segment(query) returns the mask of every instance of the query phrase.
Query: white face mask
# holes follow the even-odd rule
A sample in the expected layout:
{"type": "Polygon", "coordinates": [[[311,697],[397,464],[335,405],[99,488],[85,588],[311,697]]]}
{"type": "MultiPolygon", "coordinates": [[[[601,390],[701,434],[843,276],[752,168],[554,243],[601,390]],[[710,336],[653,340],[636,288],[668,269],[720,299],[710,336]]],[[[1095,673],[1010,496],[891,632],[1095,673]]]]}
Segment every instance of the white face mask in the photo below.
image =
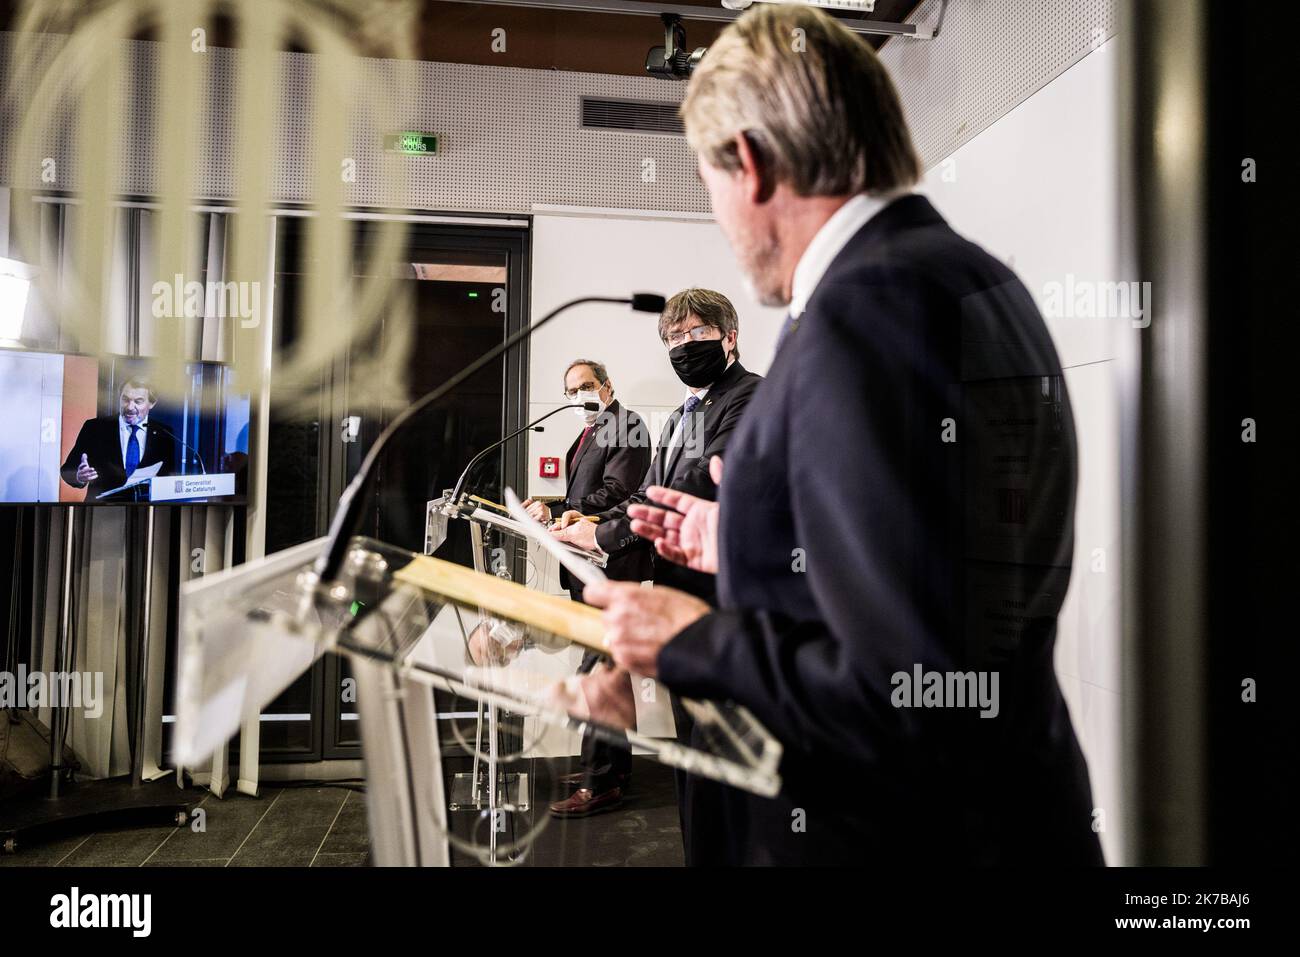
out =
{"type": "Polygon", "coordinates": [[[589,411],[583,408],[574,408],[574,413],[582,418],[587,425],[592,425],[606,405],[600,399],[598,392],[579,392],[573,400],[574,405],[580,405],[589,402],[595,402],[599,407],[599,411],[589,411]]]}

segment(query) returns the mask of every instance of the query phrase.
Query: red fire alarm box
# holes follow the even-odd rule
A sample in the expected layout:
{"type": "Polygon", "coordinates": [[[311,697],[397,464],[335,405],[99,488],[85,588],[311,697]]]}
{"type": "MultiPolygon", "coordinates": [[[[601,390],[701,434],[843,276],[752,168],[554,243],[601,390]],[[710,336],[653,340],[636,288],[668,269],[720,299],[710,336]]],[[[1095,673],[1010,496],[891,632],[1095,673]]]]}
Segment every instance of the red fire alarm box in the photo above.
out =
{"type": "Polygon", "coordinates": [[[560,459],[557,457],[541,457],[539,473],[540,477],[547,478],[558,478],[560,474],[560,459]]]}

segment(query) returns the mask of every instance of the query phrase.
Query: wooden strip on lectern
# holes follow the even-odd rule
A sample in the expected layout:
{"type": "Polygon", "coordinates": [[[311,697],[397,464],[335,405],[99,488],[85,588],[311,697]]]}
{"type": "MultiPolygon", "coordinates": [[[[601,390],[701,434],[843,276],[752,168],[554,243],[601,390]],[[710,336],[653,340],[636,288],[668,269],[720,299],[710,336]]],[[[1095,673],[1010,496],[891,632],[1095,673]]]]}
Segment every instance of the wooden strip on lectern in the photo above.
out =
{"type": "Polygon", "coordinates": [[[478,606],[490,613],[535,627],[596,651],[605,653],[604,637],[605,631],[599,610],[584,604],[533,590],[511,581],[483,573],[443,560],[427,556],[415,556],[411,562],[395,573],[396,579],[471,606],[478,606]]]}

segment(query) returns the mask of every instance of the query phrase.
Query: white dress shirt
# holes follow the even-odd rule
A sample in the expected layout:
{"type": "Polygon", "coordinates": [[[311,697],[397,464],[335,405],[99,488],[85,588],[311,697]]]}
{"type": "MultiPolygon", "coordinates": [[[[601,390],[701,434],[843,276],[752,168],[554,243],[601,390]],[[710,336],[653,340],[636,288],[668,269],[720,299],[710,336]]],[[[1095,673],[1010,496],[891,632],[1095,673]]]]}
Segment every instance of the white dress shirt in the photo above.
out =
{"type": "Polygon", "coordinates": [[[850,199],[833,214],[814,236],[796,266],[792,279],[792,288],[789,312],[792,318],[799,319],[830,265],[853,236],[871,219],[894,200],[908,194],[904,191],[882,195],[859,194],[850,199]]]}
{"type": "MultiPolygon", "coordinates": [[[[119,413],[119,433],[123,467],[125,466],[127,450],[132,428],[119,413]]],[[[137,424],[136,437],[140,455],[140,461],[143,462],[145,451],[147,428],[147,416],[137,424]]]]}

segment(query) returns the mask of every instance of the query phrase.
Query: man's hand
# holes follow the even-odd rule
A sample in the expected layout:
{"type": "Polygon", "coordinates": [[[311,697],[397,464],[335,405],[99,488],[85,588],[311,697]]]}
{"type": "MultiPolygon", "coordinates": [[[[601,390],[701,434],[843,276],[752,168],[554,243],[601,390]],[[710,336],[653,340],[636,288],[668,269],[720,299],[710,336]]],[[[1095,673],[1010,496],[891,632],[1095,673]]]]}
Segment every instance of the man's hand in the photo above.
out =
{"type": "Polygon", "coordinates": [[[536,521],[544,523],[549,520],[549,510],[545,504],[534,500],[531,497],[524,500],[521,504],[528,515],[536,521]]]}
{"type": "Polygon", "coordinates": [[[595,522],[580,520],[560,530],[552,531],[556,538],[562,541],[587,550],[594,550],[596,546],[595,534],[596,528],[595,522]]]}
{"type": "Polygon", "coordinates": [[[79,485],[84,486],[90,482],[98,479],[98,474],[96,470],[88,464],[87,454],[83,453],[76,472],[76,477],[79,485]]]}
{"type": "Polygon", "coordinates": [[[606,629],[606,643],[615,662],[624,669],[652,678],[658,678],[657,658],[662,647],[683,630],[709,613],[712,609],[706,602],[678,590],[662,587],[645,588],[633,583],[603,581],[587,585],[583,593],[584,602],[604,610],[603,618],[606,629]]]}
{"type": "Polygon", "coordinates": [[[636,728],[636,709],[629,673],[606,663],[597,665],[589,674],[571,676],[549,690],[548,703],[577,718],[594,720],[610,727],[628,730],[636,728]]]}
{"type": "Polygon", "coordinates": [[[576,510],[569,509],[563,512],[555,522],[554,529],[564,529],[577,522],[582,521],[582,513],[576,510]]]}
{"type": "MultiPolygon", "coordinates": [[[[652,485],[647,491],[648,499],[666,507],[661,509],[649,505],[633,504],[628,509],[632,531],[655,542],[656,551],[666,559],[698,571],[716,574],[718,570],[717,538],[719,511],[719,504],[667,488],[652,485]]],[[[722,475],[722,459],[715,455],[710,462],[710,473],[715,483],[720,484],[722,475]]]]}

